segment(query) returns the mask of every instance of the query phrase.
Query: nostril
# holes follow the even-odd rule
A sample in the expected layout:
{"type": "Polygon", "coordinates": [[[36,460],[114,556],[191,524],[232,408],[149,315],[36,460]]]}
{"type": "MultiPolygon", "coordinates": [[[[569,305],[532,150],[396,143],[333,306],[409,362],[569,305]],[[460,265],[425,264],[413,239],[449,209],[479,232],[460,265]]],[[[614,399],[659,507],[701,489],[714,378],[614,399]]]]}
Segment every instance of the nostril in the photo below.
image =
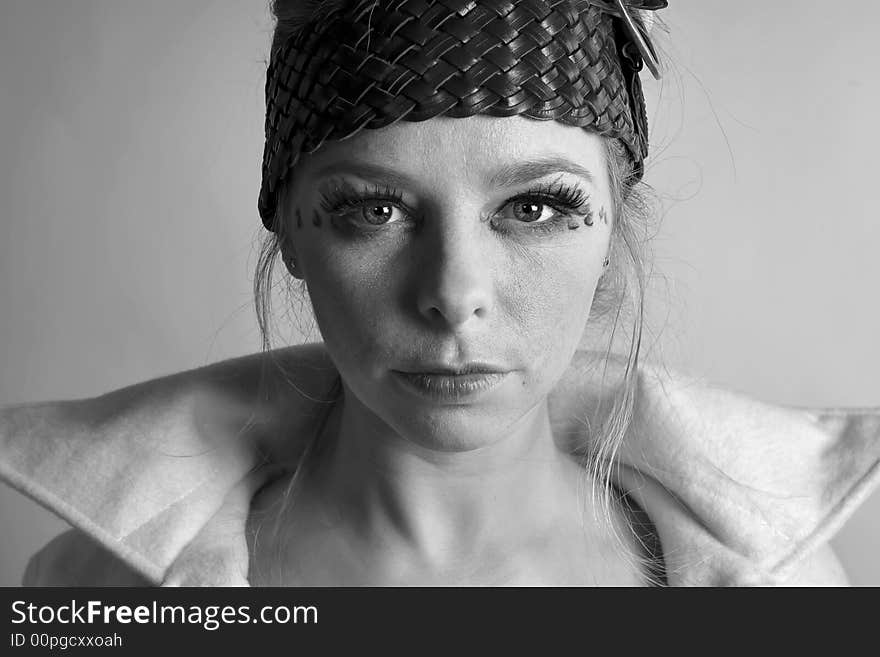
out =
{"type": "Polygon", "coordinates": [[[476,306],[461,301],[442,304],[431,305],[426,313],[429,320],[433,323],[442,323],[447,326],[456,327],[464,324],[473,317],[484,318],[488,311],[482,306],[476,306]]]}
{"type": "Polygon", "coordinates": [[[459,326],[474,318],[485,318],[490,314],[493,291],[492,277],[487,269],[488,264],[485,251],[480,249],[472,240],[468,244],[462,239],[447,238],[437,250],[430,253],[417,265],[418,275],[413,278],[417,299],[417,306],[422,317],[434,324],[441,323],[445,326],[459,326]]]}
{"type": "Polygon", "coordinates": [[[435,320],[443,320],[443,313],[436,307],[430,307],[428,313],[430,319],[435,320]]]}

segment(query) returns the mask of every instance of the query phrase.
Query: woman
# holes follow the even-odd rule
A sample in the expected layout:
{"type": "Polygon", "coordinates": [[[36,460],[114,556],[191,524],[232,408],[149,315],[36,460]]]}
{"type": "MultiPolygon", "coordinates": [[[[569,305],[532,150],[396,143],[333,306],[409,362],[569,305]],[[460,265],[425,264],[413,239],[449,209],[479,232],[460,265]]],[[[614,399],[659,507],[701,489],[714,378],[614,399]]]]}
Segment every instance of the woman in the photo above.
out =
{"type": "MultiPolygon", "coordinates": [[[[639,365],[641,282],[636,236],[647,207],[640,185],[647,148],[647,125],[638,74],[643,65],[657,69],[646,26],[665,2],[411,2],[275,3],[278,21],[267,80],[266,144],[259,211],[272,235],[260,267],[267,286],[276,255],[307,288],[324,343],[272,353],[272,368],[247,358],[148,383],[81,403],[10,408],[4,412],[6,444],[1,474],[81,529],[57,539],[31,562],[25,583],[112,583],[340,585],[511,584],[572,585],[846,583],[827,538],[876,483],[880,433],[876,416],[815,417],[774,408],[639,365]],[[622,358],[609,355],[620,311],[628,300],[636,310],[634,331],[622,358]],[[605,337],[597,351],[589,330],[605,337]],[[865,439],[843,443],[847,430],[865,439]]],[[[269,310],[258,303],[264,329],[269,310]]]]}

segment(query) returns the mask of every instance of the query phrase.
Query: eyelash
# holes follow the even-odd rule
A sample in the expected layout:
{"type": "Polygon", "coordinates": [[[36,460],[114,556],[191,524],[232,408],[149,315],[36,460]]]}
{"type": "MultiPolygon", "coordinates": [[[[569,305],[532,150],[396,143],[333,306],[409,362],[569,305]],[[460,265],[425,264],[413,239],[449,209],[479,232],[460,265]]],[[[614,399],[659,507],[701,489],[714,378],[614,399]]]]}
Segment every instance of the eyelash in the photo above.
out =
{"type": "Polygon", "coordinates": [[[321,207],[326,213],[337,214],[346,210],[363,208],[367,201],[380,202],[387,202],[394,205],[404,206],[402,196],[397,190],[390,187],[376,184],[373,188],[364,187],[362,191],[358,192],[350,188],[336,186],[330,191],[322,194],[321,207]]]}
{"type": "MultiPolygon", "coordinates": [[[[517,202],[533,202],[548,206],[558,213],[555,217],[541,222],[518,222],[526,225],[526,230],[550,233],[567,223],[571,214],[587,214],[589,210],[589,195],[577,187],[558,183],[554,184],[544,184],[507,200],[502,207],[517,202]]],[[[365,186],[359,191],[349,188],[338,186],[327,192],[322,193],[320,204],[324,212],[331,215],[339,215],[351,210],[362,209],[367,202],[386,203],[407,210],[400,192],[391,187],[376,184],[372,187],[365,186]]]]}
{"type": "Polygon", "coordinates": [[[555,184],[545,184],[509,199],[504,205],[517,202],[534,202],[548,206],[558,213],[555,217],[543,222],[522,222],[531,230],[549,233],[567,224],[570,216],[574,214],[584,214],[589,211],[589,195],[576,187],[559,183],[555,184]]]}

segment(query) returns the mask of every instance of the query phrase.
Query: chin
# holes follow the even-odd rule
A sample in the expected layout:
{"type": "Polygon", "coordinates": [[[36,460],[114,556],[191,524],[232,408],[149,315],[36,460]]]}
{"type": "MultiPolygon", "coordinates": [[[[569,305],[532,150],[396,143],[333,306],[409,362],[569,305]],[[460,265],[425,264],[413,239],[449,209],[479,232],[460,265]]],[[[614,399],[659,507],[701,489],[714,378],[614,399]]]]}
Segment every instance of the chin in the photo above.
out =
{"type": "Polygon", "coordinates": [[[511,435],[517,422],[540,402],[528,396],[519,379],[512,377],[507,386],[501,388],[492,394],[467,403],[449,404],[389,393],[376,401],[379,406],[375,408],[386,424],[408,440],[429,449],[445,452],[460,452],[476,450],[501,442],[511,435]]]}
{"type": "Polygon", "coordinates": [[[451,399],[414,390],[388,369],[373,376],[346,382],[346,395],[354,395],[367,422],[370,415],[409,442],[429,450],[441,452],[463,452],[477,450],[502,442],[511,435],[517,423],[547,398],[543,389],[533,389],[546,381],[538,381],[519,370],[510,371],[501,383],[484,390],[451,399]]]}
{"type": "Polygon", "coordinates": [[[510,417],[503,418],[485,410],[471,407],[447,407],[435,409],[420,409],[414,413],[412,408],[404,413],[396,413],[391,409],[388,424],[405,439],[426,449],[441,452],[466,452],[481,449],[502,441],[509,434],[506,424],[510,417]]]}

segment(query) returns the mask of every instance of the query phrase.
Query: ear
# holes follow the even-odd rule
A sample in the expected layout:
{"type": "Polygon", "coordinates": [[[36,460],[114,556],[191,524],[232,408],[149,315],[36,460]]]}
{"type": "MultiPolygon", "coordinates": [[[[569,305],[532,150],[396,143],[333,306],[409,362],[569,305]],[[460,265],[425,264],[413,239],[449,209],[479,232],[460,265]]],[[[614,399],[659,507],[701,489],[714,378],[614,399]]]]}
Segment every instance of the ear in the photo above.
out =
{"type": "Polygon", "coordinates": [[[303,279],[302,273],[298,264],[299,261],[291,240],[287,237],[282,239],[281,248],[281,256],[285,267],[292,276],[297,279],[303,279]]]}

